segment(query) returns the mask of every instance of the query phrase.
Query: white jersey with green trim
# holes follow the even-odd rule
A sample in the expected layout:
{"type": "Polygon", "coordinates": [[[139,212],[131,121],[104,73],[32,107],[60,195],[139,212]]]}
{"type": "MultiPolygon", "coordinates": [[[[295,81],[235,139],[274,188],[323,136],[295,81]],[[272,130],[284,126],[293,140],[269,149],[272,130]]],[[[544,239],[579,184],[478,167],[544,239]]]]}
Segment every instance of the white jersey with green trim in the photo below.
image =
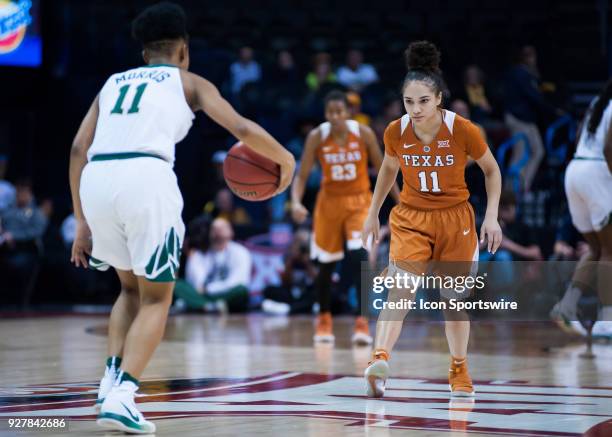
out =
{"type": "Polygon", "coordinates": [[[94,139],[88,153],[88,160],[97,155],[125,153],[140,153],[156,155],[173,164],[175,157],[175,145],[185,137],[191,127],[194,117],[185,97],[179,70],[176,66],[158,64],[145,66],[114,74],[108,79],[99,94],[99,112],[94,139]]]}

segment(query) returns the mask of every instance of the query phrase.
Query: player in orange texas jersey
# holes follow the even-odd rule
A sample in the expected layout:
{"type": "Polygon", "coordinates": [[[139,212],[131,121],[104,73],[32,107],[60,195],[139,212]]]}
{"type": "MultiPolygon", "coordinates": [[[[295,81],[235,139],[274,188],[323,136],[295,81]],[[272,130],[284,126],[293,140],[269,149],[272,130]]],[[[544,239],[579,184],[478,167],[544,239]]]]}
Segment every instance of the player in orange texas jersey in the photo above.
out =
{"type": "MultiPolygon", "coordinates": [[[[295,221],[302,224],[309,212],[301,203],[307,178],[316,157],[321,165],[323,177],[314,212],[311,258],[319,260],[319,272],[316,283],[320,312],[318,316],[314,342],[330,342],[334,340],[331,315],[331,278],[337,262],[343,258],[345,243],[353,278],[360,279],[360,262],[367,260],[367,253],[362,247],[361,231],[371,200],[370,183],[368,173],[368,157],[376,170],[381,166],[382,154],[374,133],[369,127],[349,119],[347,96],[342,91],[332,91],[325,97],[325,116],[327,121],[311,131],[307,137],[298,172],[292,187],[292,214],[295,221]]],[[[357,317],[352,341],[357,344],[371,344],[367,319],[357,317]]],[[[361,288],[357,286],[359,312],[361,309],[361,288]]],[[[397,186],[394,193],[399,197],[397,186]]]]}
{"type": "MultiPolygon", "coordinates": [[[[488,200],[485,218],[480,231],[481,242],[487,237],[489,251],[496,251],[501,241],[501,230],[497,220],[501,183],[499,168],[478,128],[469,121],[453,113],[440,108],[444,84],[438,67],[440,55],[436,47],[428,41],[412,42],[406,52],[408,71],[403,87],[403,100],[407,114],[389,124],[384,135],[385,153],[376,184],[372,202],[362,233],[366,248],[370,234],[377,241],[380,226],[378,216],[381,205],[401,168],[403,180],[401,203],[393,208],[389,219],[391,232],[389,263],[387,275],[420,275],[428,261],[460,261],[470,265],[477,260],[478,246],[473,209],[467,200],[469,195],[464,178],[464,171],[469,156],[474,159],[484,172],[488,200]]],[[[374,357],[365,373],[368,395],[378,397],[384,394],[385,382],[389,372],[389,355],[400,334],[404,318],[408,310],[383,310],[377,323],[374,357]]],[[[449,382],[453,396],[472,396],[474,392],[466,361],[470,324],[468,314],[464,313],[450,321],[447,316],[445,329],[451,355],[449,382]]],[[[388,301],[415,297],[409,290],[389,289],[388,301]]]]}

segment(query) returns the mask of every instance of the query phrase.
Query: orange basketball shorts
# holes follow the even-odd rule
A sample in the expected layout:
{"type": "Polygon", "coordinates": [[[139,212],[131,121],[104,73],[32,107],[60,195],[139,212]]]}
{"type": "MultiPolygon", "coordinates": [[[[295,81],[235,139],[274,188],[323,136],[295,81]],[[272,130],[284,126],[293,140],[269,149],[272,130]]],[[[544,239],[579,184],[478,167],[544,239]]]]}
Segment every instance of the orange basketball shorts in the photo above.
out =
{"type": "Polygon", "coordinates": [[[416,210],[404,204],[397,205],[393,208],[389,219],[391,235],[389,261],[402,269],[419,275],[426,272],[433,265],[442,265],[444,270],[456,270],[456,273],[470,271],[472,264],[478,260],[478,238],[475,225],[475,219],[473,207],[466,201],[451,207],[434,210],[416,210]]]}
{"type": "Polygon", "coordinates": [[[372,196],[370,191],[352,195],[332,195],[320,190],[316,201],[313,222],[313,234],[311,240],[311,258],[326,263],[337,261],[343,259],[345,242],[348,250],[356,250],[362,248],[361,231],[367,215],[372,196]]]}

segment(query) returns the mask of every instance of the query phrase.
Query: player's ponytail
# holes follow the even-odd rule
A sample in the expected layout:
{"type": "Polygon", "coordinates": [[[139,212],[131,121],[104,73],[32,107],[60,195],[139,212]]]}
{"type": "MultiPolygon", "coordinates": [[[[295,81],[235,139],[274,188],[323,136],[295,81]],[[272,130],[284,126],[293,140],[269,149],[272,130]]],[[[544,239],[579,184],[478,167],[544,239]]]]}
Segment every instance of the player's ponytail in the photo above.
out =
{"type": "Polygon", "coordinates": [[[418,71],[429,72],[441,75],[439,67],[440,61],[440,53],[434,44],[428,41],[417,41],[411,43],[404,53],[406,65],[408,71],[418,71]]]}
{"type": "Polygon", "coordinates": [[[439,67],[441,57],[440,52],[434,44],[428,41],[415,41],[410,44],[404,53],[405,61],[408,72],[404,80],[403,89],[412,81],[421,81],[427,83],[432,89],[436,95],[446,91],[446,86],[442,77],[442,73],[439,67]]]}
{"type": "Polygon", "coordinates": [[[607,107],[609,102],[612,97],[612,78],[606,84],[600,94],[598,98],[590,111],[590,115],[587,127],[587,131],[590,135],[594,135],[598,128],[602,118],[604,112],[607,107]]]}

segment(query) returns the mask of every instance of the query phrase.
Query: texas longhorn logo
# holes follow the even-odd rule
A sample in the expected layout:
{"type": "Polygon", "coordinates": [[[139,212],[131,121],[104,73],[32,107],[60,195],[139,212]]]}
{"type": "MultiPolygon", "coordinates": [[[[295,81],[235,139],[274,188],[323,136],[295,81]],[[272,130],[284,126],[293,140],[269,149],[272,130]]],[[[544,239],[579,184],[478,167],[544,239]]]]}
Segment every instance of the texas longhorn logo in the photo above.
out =
{"type": "Polygon", "coordinates": [[[23,41],[26,31],[27,26],[31,23],[32,19],[29,12],[32,6],[31,0],[21,0],[17,2],[13,2],[8,0],[0,0],[0,54],[5,54],[13,51],[17,49],[23,41]]]}

